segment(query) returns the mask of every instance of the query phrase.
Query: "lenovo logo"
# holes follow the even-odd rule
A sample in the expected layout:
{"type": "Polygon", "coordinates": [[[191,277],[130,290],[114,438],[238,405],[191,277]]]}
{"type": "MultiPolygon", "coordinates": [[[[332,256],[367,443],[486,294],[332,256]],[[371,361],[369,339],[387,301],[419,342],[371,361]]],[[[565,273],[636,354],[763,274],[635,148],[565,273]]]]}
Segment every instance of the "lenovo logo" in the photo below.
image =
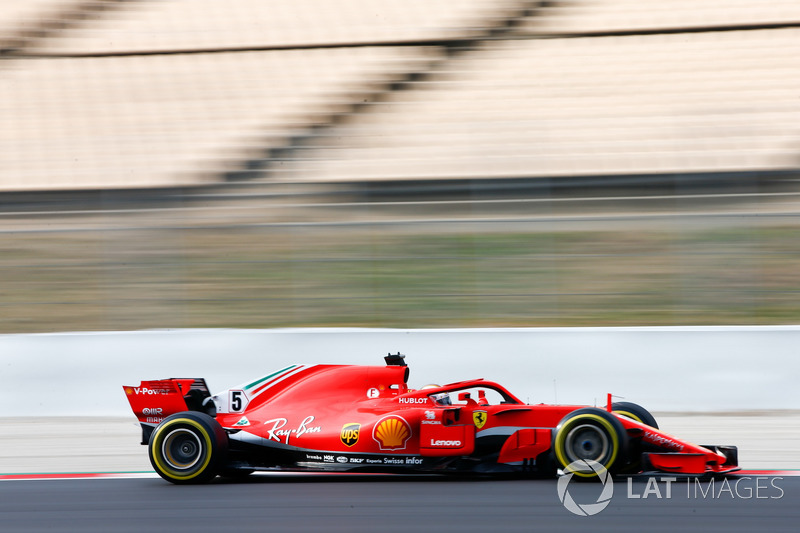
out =
{"type": "Polygon", "coordinates": [[[462,441],[458,440],[438,440],[430,439],[430,447],[462,447],[462,441]]]}

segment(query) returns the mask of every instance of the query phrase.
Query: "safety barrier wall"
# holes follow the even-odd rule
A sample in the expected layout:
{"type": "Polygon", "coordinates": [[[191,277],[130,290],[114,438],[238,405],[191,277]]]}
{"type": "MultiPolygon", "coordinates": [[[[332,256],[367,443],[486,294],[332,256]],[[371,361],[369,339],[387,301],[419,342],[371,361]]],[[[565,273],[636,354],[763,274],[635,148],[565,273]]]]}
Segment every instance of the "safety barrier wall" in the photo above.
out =
{"type": "Polygon", "coordinates": [[[189,330],[21,335],[0,335],[0,416],[124,416],[130,412],[121,385],[138,385],[140,380],[170,377],[205,377],[213,392],[226,389],[292,363],[384,364],[382,357],[391,351],[404,353],[411,370],[409,383],[412,387],[478,378],[498,381],[527,402],[604,404],[607,391],[656,411],[723,411],[800,408],[795,382],[800,364],[795,356],[800,340],[800,326],[776,327],[563,328],[401,330],[368,329],[189,330]]]}

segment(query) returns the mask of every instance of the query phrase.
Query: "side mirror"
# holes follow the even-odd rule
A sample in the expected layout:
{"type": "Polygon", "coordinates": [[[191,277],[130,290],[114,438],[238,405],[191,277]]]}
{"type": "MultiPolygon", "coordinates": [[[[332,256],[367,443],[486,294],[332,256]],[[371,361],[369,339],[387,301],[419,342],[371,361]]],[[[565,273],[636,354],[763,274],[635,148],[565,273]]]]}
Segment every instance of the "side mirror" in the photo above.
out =
{"type": "Polygon", "coordinates": [[[469,392],[462,392],[458,394],[458,400],[461,402],[466,402],[471,399],[471,396],[469,392]]]}

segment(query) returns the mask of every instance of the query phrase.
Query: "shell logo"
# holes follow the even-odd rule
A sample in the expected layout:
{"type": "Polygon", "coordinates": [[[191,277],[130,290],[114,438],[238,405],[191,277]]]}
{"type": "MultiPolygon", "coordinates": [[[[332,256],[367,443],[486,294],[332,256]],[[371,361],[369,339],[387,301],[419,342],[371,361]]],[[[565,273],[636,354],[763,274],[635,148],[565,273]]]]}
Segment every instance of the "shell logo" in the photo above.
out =
{"type": "Polygon", "coordinates": [[[394,415],[390,415],[378,421],[373,430],[373,439],[379,443],[380,450],[400,450],[405,449],[407,441],[411,438],[411,428],[407,421],[401,417],[394,415]]]}

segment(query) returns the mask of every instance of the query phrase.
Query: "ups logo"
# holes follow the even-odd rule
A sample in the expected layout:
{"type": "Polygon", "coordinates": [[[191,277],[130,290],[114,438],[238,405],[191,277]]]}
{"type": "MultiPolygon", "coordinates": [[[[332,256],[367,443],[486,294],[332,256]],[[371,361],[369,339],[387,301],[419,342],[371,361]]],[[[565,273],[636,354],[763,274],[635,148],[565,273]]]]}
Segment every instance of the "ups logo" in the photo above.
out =
{"type": "Polygon", "coordinates": [[[361,425],[357,423],[352,423],[348,424],[345,424],[342,429],[340,435],[341,442],[346,446],[351,447],[357,443],[359,438],[360,429],[361,425]]]}

